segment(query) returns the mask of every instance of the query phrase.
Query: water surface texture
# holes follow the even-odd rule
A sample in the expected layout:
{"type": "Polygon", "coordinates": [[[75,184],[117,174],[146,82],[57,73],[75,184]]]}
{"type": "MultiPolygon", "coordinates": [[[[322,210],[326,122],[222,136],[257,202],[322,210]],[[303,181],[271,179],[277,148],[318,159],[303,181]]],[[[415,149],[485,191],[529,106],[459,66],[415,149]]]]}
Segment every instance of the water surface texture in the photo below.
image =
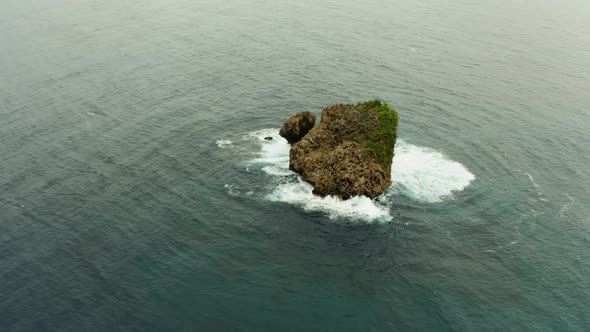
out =
{"type": "Polygon", "coordinates": [[[167,0],[163,1],[3,0],[0,6],[0,331],[164,331],[208,331],[583,330],[590,327],[590,4],[586,1],[399,0],[255,1],[167,0]],[[311,187],[288,170],[288,145],[276,134],[286,117],[305,110],[320,114],[322,108],[333,103],[362,101],[375,98],[385,100],[400,112],[399,139],[393,165],[393,186],[377,200],[358,197],[346,202],[311,196],[311,187]]]}

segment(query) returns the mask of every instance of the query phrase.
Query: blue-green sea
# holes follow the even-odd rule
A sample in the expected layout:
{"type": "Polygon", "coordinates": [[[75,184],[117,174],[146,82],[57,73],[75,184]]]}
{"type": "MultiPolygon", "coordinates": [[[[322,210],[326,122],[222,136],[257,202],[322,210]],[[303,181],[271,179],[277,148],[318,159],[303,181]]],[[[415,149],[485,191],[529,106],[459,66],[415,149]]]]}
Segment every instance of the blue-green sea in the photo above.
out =
{"type": "Polygon", "coordinates": [[[1,0],[0,5],[0,331],[586,331],[590,329],[590,3],[585,0],[328,0],[322,1],[214,0],[1,0]],[[401,115],[391,187],[375,201],[361,196],[347,201],[312,196],[311,187],[288,169],[289,146],[277,132],[290,115],[307,110],[319,115],[324,107],[337,103],[354,103],[377,98],[388,102],[401,115]]]}

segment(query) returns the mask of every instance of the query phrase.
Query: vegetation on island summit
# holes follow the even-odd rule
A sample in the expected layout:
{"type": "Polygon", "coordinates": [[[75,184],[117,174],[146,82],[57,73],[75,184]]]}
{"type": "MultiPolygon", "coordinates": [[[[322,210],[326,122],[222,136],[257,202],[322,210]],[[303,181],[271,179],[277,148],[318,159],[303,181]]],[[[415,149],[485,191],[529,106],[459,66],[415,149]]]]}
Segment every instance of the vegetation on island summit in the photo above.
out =
{"type": "Polygon", "coordinates": [[[366,149],[374,154],[380,164],[387,168],[391,167],[391,162],[394,155],[394,148],[397,136],[398,118],[398,113],[385,102],[378,100],[371,100],[358,105],[359,112],[374,112],[377,114],[381,127],[373,132],[372,136],[368,138],[365,144],[366,149]]]}

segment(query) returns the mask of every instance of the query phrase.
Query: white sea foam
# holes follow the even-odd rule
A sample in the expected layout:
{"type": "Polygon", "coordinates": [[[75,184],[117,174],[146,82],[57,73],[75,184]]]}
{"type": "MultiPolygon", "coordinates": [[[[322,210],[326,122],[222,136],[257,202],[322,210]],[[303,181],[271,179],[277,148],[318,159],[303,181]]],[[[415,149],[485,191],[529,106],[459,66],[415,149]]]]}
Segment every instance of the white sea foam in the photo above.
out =
{"type": "Polygon", "coordinates": [[[283,173],[279,170],[288,170],[290,146],[286,140],[278,134],[278,129],[265,129],[251,133],[244,138],[249,139],[256,139],[261,145],[261,149],[259,153],[259,158],[254,159],[253,162],[258,163],[266,164],[270,167],[266,167],[262,170],[272,175],[287,175],[285,174],[272,174],[275,173],[283,173]],[[272,137],[272,140],[266,140],[265,137],[272,137]]]}
{"type": "Polygon", "coordinates": [[[330,196],[326,197],[319,197],[312,194],[313,187],[301,179],[288,169],[290,147],[286,140],[278,135],[278,129],[265,129],[251,133],[243,138],[250,140],[255,139],[261,146],[257,157],[249,162],[262,166],[262,170],[276,180],[276,186],[266,197],[273,201],[279,201],[301,206],[304,210],[325,212],[330,218],[341,218],[360,219],[368,221],[383,220],[391,220],[391,216],[387,198],[393,195],[400,194],[421,202],[433,203],[452,198],[452,194],[467,187],[476,177],[461,164],[449,159],[439,152],[435,150],[406,143],[399,139],[396,146],[396,155],[393,160],[392,175],[393,186],[387,190],[385,199],[373,200],[366,197],[354,197],[345,201],[330,196]],[[265,137],[272,137],[272,140],[265,140],[265,137]]]}
{"type": "Polygon", "coordinates": [[[227,139],[219,139],[221,140],[217,140],[216,143],[219,146],[217,147],[223,148],[231,146],[234,143],[231,140],[227,139]]]}
{"type": "Polygon", "coordinates": [[[280,201],[300,206],[307,211],[312,211],[325,212],[331,219],[341,217],[371,221],[380,220],[386,221],[391,219],[389,208],[374,201],[367,197],[361,196],[357,196],[344,201],[338,198],[330,196],[324,197],[317,196],[312,193],[313,187],[309,184],[298,177],[296,182],[281,183],[266,197],[273,201],[280,201]]]}
{"type": "Polygon", "coordinates": [[[419,201],[431,203],[439,202],[446,198],[452,198],[453,192],[457,192],[462,190],[468,186],[475,178],[475,177],[466,167],[459,163],[449,159],[441,153],[430,148],[418,146],[406,143],[402,140],[398,140],[395,150],[395,155],[392,166],[392,179],[393,185],[390,190],[397,192],[419,201]]]}

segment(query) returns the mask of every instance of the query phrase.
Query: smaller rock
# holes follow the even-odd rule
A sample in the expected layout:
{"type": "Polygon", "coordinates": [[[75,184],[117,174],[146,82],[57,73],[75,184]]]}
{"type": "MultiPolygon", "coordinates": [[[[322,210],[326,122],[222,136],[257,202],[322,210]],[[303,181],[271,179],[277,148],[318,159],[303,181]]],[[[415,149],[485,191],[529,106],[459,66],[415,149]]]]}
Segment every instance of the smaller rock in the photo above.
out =
{"type": "Polygon", "coordinates": [[[301,112],[289,118],[284,124],[279,133],[283,137],[292,145],[296,143],[302,139],[315,125],[316,117],[313,113],[309,112],[301,112]]]}
{"type": "Polygon", "coordinates": [[[268,136],[263,139],[267,140],[273,140],[273,137],[269,136],[268,136]]]}

